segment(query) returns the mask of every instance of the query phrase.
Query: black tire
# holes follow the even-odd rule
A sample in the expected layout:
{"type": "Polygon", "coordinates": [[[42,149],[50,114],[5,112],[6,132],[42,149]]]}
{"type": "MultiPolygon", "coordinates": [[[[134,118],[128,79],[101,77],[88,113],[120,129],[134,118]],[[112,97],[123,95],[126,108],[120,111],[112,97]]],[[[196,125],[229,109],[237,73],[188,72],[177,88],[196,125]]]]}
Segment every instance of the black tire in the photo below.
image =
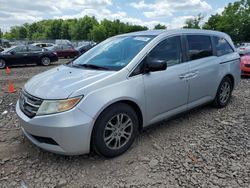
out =
{"type": "Polygon", "coordinates": [[[217,91],[216,97],[215,98],[212,104],[213,104],[214,107],[219,108],[223,108],[228,105],[228,104],[230,101],[232,93],[233,88],[233,84],[231,79],[229,77],[225,77],[221,82],[217,91]],[[228,92],[225,92],[225,97],[222,97],[223,87],[225,87],[225,85],[228,85],[229,87],[228,92]],[[227,93],[227,98],[226,96],[227,93]]]}
{"type": "Polygon", "coordinates": [[[4,59],[0,59],[0,69],[4,69],[6,66],[6,61],[4,59]]]}
{"type": "Polygon", "coordinates": [[[134,141],[138,131],[139,123],[137,115],[133,108],[126,104],[122,103],[118,103],[111,106],[104,110],[97,119],[93,129],[92,138],[92,148],[96,153],[105,157],[110,158],[115,157],[123,153],[128,150],[134,141]],[[127,139],[123,134],[126,129],[127,132],[131,132],[127,139]],[[123,124],[119,124],[114,125],[117,119],[118,123],[119,116],[121,120],[120,122],[124,122],[123,124]],[[132,124],[128,123],[129,127],[123,129],[120,127],[126,127],[126,122],[131,120],[132,124]],[[121,144],[121,146],[117,148],[111,148],[113,147],[117,147],[117,143],[121,144]],[[109,126],[113,124],[111,129],[109,126]],[[106,138],[111,137],[111,140],[106,138]],[[105,138],[108,140],[105,142],[105,138]]]}
{"type": "Polygon", "coordinates": [[[46,66],[50,65],[51,63],[51,61],[49,57],[45,56],[41,58],[41,65],[46,66]]]}

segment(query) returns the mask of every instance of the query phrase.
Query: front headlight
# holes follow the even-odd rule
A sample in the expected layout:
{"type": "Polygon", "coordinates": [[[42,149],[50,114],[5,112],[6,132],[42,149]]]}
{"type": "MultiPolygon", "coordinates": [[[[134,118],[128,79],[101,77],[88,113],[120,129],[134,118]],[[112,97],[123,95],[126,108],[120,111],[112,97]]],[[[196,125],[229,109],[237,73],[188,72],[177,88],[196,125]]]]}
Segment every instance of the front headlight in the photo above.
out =
{"type": "Polygon", "coordinates": [[[44,100],[38,110],[37,115],[46,115],[56,113],[63,112],[71,109],[79,103],[82,98],[83,97],[74,97],[76,98],[71,98],[63,100],[44,100]]]}

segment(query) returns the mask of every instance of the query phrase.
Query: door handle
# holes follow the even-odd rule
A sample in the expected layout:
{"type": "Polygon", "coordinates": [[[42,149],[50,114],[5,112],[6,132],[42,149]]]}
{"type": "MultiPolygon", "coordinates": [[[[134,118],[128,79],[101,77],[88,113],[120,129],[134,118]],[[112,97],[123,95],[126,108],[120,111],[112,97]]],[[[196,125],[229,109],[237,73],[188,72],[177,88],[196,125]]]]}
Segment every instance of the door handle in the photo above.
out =
{"type": "Polygon", "coordinates": [[[27,56],[29,54],[24,54],[22,55],[27,56]]]}
{"type": "Polygon", "coordinates": [[[180,80],[181,79],[185,79],[187,77],[184,75],[179,75],[180,80]]]}

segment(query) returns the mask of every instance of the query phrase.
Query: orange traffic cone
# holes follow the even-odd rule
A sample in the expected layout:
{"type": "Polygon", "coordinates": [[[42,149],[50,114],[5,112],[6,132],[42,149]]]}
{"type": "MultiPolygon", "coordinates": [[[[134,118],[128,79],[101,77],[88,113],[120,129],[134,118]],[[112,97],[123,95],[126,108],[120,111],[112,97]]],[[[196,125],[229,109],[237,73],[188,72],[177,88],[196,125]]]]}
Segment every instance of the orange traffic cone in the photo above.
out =
{"type": "Polygon", "coordinates": [[[10,74],[11,72],[10,68],[8,67],[6,67],[6,71],[5,69],[6,74],[10,74]]]}
{"type": "Polygon", "coordinates": [[[12,82],[9,82],[8,85],[8,93],[12,93],[16,92],[14,85],[12,82]]]}

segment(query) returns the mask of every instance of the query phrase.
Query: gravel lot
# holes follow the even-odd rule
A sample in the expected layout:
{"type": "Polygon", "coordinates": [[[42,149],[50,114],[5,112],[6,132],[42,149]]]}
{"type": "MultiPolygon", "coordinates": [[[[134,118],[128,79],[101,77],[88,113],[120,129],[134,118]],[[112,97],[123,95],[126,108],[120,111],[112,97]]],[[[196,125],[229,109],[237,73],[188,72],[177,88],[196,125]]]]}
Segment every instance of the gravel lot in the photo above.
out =
{"type": "MultiPolygon", "coordinates": [[[[223,109],[215,109],[209,106],[201,107],[183,115],[170,121],[160,123],[151,128],[144,131],[140,134],[131,149],[120,157],[108,160],[93,154],[71,157],[56,155],[39,149],[31,144],[28,140],[24,138],[20,130],[15,112],[15,104],[18,97],[18,92],[11,94],[6,93],[6,81],[10,79],[13,80],[18,91],[31,76],[51,68],[55,65],[48,67],[37,66],[17,67],[12,68],[12,74],[7,77],[2,70],[0,74],[0,170],[0,187],[117,187],[250,187],[250,80],[245,78],[234,92],[232,100],[229,106],[223,109]],[[7,111],[6,115],[3,111],[7,111]]],[[[57,64],[62,63],[66,60],[61,60],[57,64]]]]}

